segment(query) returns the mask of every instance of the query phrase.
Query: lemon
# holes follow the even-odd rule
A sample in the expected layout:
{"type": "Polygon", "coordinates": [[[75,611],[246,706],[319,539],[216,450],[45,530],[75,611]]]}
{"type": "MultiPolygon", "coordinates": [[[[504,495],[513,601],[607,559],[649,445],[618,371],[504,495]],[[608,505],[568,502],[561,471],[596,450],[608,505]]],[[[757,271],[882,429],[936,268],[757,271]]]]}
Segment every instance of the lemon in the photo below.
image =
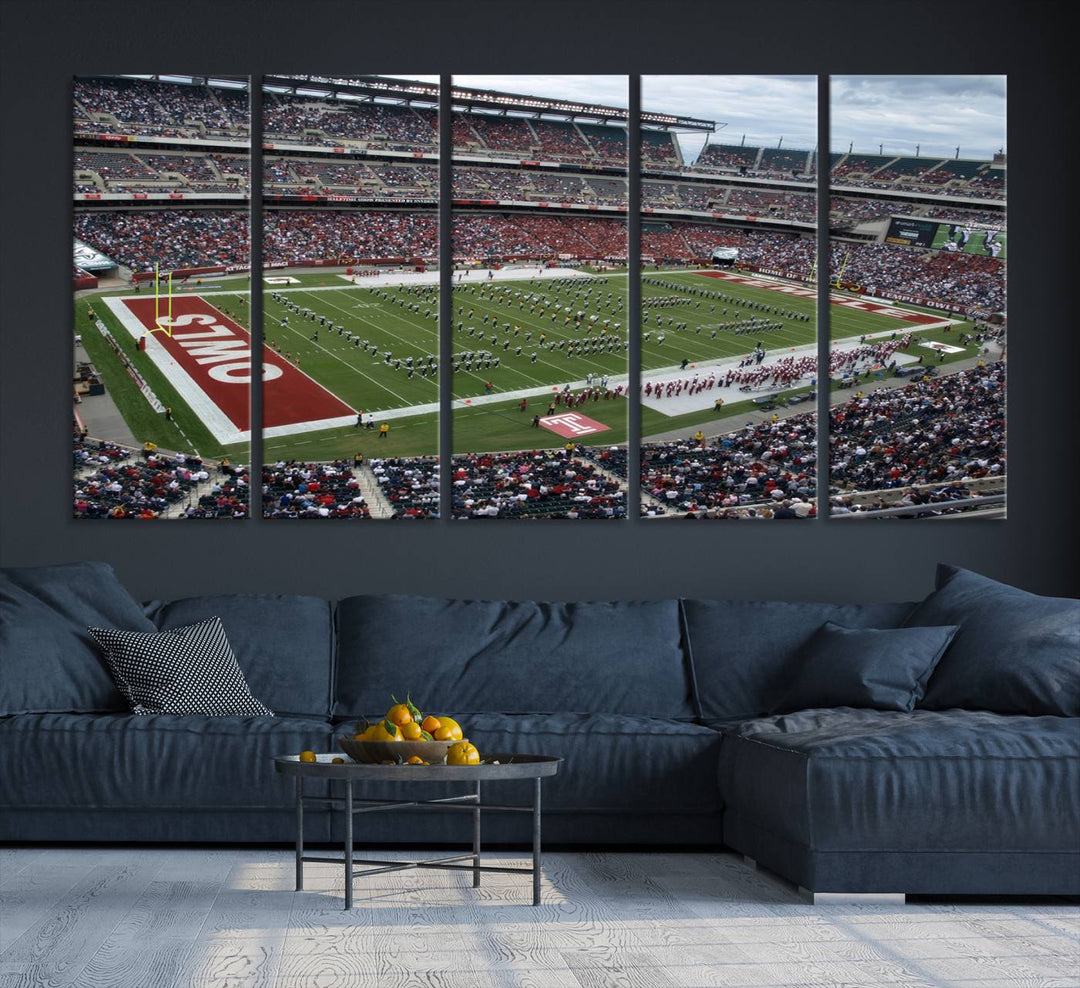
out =
{"type": "Polygon", "coordinates": [[[299,761],[305,763],[313,763],[317,762],[317,756],[312,750],[304,750],[299,755],[299,761]]]}
{"type": "Polygon", "coordinates": [[[421,725],[413,721],[399,726],[400,732],[405,740],[420,740],[423,732],[421,725]]]}
{"type": "Polygon", "coordinates": [[[344,759],[340,757],[335,757],[331,759],[331,764],[344,764],[344,759]]]}

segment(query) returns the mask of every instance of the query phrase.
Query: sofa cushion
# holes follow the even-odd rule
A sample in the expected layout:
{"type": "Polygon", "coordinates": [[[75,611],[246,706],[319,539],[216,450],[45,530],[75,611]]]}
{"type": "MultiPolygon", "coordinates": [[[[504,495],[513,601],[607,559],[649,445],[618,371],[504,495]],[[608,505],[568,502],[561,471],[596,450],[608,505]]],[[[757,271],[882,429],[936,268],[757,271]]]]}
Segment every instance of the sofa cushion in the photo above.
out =
{"type": "Polygon", "coordinates": [[[154,626],[144,615],[141,607],[120,583],[111,567],[104,563],[86,562],[77,564],[0,570],[0,716],[32,712],[92,712],[127,711],[127,705],[104,666],[98,649],[87,632],[89,626],[110,627],[138,631],[154,631],[154,626]]]}
{"type": "Polygon", "coordinates": [[[1011,714],[1080,716],[1080,600],[1039,596],[957,567],[939,565],[936,590],[914,609],[905,622],[908,626],[958,624],[961,628],[931,678],[920,707],[937,710],[952,708],[979,709],[1011,714]]]}
{"type": "Polygon", "coordinates": [[[683,601],[689,651],[702,719],[709,724],[725,724],[758,717],[774,710],[786,687],[790,671],[798,652],[827,620],[848,628],[896,628],[914,605],[910,603],[847,605],[766,601],[687,600],[683,601]]]}
{"type": "Polygon", "coordinates": [[[334,640],[332,607],[328,601],[316,597],[293,595],[237,595],[195,596],[167,603],[153,603],[146,608],[158,628],[164,630],[189,625],[213,616],[219,617],[252,693],[276,713],[328,717],[331,711],[331,699],[334,640]]]}
{"type": "Polygon", "coordinates": [[[90,633],[102,649],[114,679],[136,715],[164,714],[218,716],[273,716],[273,712],[252,695],[237,663],[219,619],[215,617],[192,625],[163,631],[135,632],[90,628],[90,633]]]}
{"type": "Polygon", "coordinates": [[[407,690],[423,711],[437,714],[591,712],[673,718],[693,717],[688,676],[680,642],[677,601],[601,603],[555,603],[459,600],[391,595],[350,597],[339,604],[340,643],[336,715],[344,717],[380,715],[389,707],[391,692],[404,701],[407,690]]]}
{"type": "Polygon", "coordinates": [[[784,693],[774,711],[780,713],[812,708],[843,706],[884,710],[911,711],[922,696],[928,679],[957,630],[957,626],[880,629],[847,629],[830,621],[825,623],[799,652],[784,693]]]}
{"type": "Polygon", "coordinates": [[[1005,716],[988,712],[956,711],[883,712],[840,708],[807,711],[749,721],[725,733],[718,762],[723,803],[743,821],[781,839],[820,851],[1075,851],[1080,845],[1080,721],[1065,718],[1005,716]]]}
{"type": "MultiPolygon", "coordinates": [[[[278,717],[201,717],[57,714],[40,714],[0,719],[0,747],[6,754],[0,765],[0,786],[5,802],[23,809],[33,808],[154,809],[161,813],[219,807],[251,808],[292,805],[295,790],[288,779],[274,772],[272,757],[308,749],[330,751],[330,725],[322,720],[278,717]]],[[[231,835],[224,831],[219,839],[228,841],[231,835]]]]}

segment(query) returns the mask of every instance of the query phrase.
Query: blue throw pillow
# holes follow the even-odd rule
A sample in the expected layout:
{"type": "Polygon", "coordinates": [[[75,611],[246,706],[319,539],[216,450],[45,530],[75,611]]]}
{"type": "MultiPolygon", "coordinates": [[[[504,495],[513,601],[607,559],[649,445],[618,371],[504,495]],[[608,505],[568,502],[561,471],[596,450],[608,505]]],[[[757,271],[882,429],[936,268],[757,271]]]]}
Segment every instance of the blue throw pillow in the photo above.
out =
{"type": "Polygon", "coordinates": [[[938,565],[937,588],[907,618],[904,626],[959,624],[961,630],[931,678],[919,707],[935,710],[958,708],[988,710],[1004,714],[1080,717],[1080,600],[1039,596],[956,567],[938,565]]]}
{"type": "Polygon", "coordinates": [[[829,620],[820,628],[798,654],[793,677],[773,713],[784,713],[806,709],[841,706],[910,712],[922,696],[931,674],[958,630],[957,626],[887,629],[845,628],[829,620]]]}
{"type": "Polygon", "coordinates": [[[87,630],[88,626],[120,627],[135,631],[153,631],[155,627],[106,563],[87,562],[74,564],[0,570],[0,716],[27,713],[95,713],[127,711],[127,703],[116,688],[87,630]]]}

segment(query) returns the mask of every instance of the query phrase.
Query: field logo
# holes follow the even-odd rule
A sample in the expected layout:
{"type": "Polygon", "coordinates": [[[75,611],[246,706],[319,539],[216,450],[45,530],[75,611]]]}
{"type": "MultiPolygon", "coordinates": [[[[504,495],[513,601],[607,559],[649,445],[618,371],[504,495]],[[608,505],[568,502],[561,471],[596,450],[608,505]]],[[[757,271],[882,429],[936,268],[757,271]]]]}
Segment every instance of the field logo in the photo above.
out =
{"type": "Polygon", "coordinates": [[[609,427],[577,412],[569,412],[540,419],[540,425],[562,437],[570,439],[589,434],[605,431],[609,431],[609,427]]]}

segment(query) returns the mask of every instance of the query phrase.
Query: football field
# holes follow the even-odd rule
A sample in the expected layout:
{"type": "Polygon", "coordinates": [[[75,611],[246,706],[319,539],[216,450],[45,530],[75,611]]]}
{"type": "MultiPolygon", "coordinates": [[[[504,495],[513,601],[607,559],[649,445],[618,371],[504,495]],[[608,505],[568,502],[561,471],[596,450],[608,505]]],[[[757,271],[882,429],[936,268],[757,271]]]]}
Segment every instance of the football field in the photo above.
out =
{"type": "MultiPolygon", "coordinates": [[[[437,453],[439,377],[453,374],[455,452],[506,450],[560,444],[556,437],[531,427],[533,414],[545,415],[553,394],[568,384],[576,392],[606,379],[608,389],[626,388],[628,347],[625,274],[528,277],[502,277],[454,283],[452,356],[440,361],[438,342],[438,286],[432,283],[357,285],[332,274],[297,274],[285,285],[267,285],[264,297],[264,447],[267,459],[323,460],[354,455],[416,455],[437,453]],[[384,440],[376,430],[355,427],[359,411],[391,427],[384,440]]],[[[184,297],[172,339],[153,332],[146,351],[137,347],[139,307],[150,312],[147,295],[137,304],[130,296],[94,301],[95,310],[134,369],[172,411],[171,421],[152,410],[107,342],[87,326],[85,301],[76,304],[76,323],[111,395],[137,437],[174,450],[193,445],[203,456],[242,456],[250,433],[241,413],[218,415],[228,393],[234,405],[241,390],[229,388],[229,347],[250,348],[246,293],[222,288],[184,297]],[[175,365],[195,354],[190,379],[175,365]]],[[[659,272],[647,272],[642,283],[642,377],[740,358],[758,344],[771,353],[792,352],[815,341],[815,289],[726,272],[659,272]]],[[[939,315],[838,297],[831,309],[831,337],[844,340],[914,328],[926,340],[954,343],[962,328],[939,315]]],[[[590,401],[586,414],[609,427],[601,441],[612,444],[626,440],[626,400],[590,401]]],[[[641,413],[646,434],[718,420],[713,410],[672,418],[646,406],[641,413]]],[[[733,400],[724,412],[735,419],[746,404],[733,400]]],[[[946,360],[971,356],[963,348],[946,360]]]]}

